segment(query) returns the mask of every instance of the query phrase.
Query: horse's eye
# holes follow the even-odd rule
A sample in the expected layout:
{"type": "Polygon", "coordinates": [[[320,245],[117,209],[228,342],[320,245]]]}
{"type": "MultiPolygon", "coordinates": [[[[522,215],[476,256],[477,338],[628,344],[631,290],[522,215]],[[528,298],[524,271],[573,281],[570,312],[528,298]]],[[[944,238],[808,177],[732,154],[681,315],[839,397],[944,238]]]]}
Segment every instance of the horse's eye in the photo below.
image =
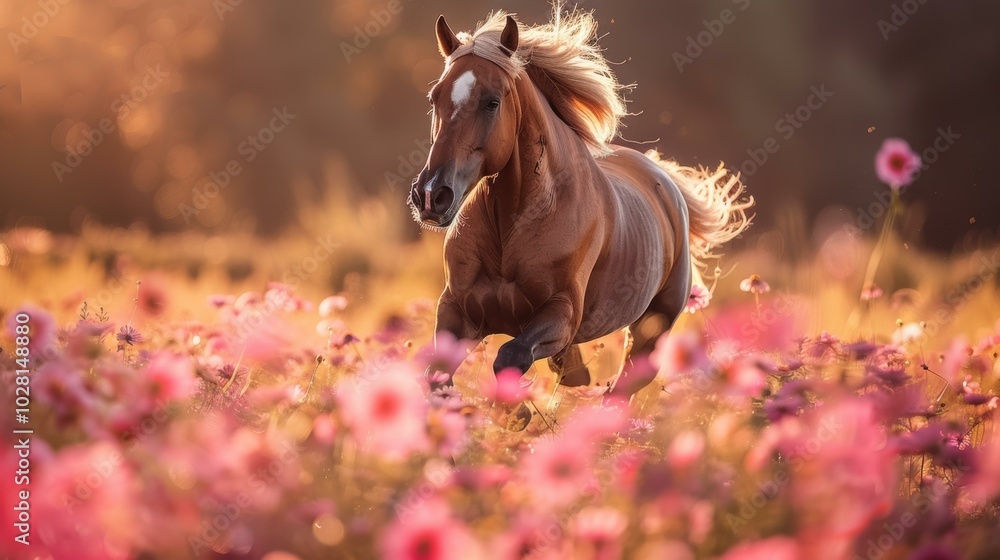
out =
{"type": "Polygon", "coordinates": [[[499,107],[500,104],[498,100],[491,100],[486,106],[486,110],[491,112],[496,111],[499,107]]]}

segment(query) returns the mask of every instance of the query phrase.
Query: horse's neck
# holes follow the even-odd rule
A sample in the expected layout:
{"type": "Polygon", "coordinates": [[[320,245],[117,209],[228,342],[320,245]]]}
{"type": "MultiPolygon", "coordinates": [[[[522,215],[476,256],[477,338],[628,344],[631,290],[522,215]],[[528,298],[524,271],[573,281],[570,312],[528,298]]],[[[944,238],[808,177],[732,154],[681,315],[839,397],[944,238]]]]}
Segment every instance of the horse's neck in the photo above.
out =
{"type": "Polygon", "coordinates": [[[522,112],[516,146],[508,163],[497,176],[489,194],[494,206],[492,213],[502,237],[512,228],[527,222],[543,219],[556,209],[559,191],[572,185],[561,185],[560,178],[579,176],[579,171],[568,169],[591,157],[583,140],[555,115],[542,93],[527,75],[522,75],[518,83],[518,94],[522,112]]]}

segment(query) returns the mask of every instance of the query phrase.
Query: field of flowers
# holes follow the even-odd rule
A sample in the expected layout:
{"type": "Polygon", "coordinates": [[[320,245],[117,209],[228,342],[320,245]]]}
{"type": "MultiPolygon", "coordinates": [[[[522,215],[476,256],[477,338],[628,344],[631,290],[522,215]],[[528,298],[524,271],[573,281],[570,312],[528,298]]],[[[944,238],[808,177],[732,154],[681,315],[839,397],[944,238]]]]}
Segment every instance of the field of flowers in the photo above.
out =
{"type": "Polygon", "coordinates": [[[542,361],[526,375],[493,377],[491,362],[501,337],[471,342],[432,338],[435,295],[442,285],[439,236],[403,245],[384,234],[399,217],[378,204],[352,210],[349,226],[318,225],[278,240],[197,236],[151,237],[143,231],[89,228],[74,238],[23,227],[0,236],[0,375],[3,387],[0,550],[6,558],[105,559],[141,558],[387,559],[396,560],[491,559],[933,559],[1000,558],[1000,434],[994,426],[1000,388],[1000,254],[995,246],[973,246],[947,260],[917,251],[897,235],[893,219],[905,214],[906,149],[887,143],[881,178],[893,186],[878,240],[849,223],[799,252],[777,242],[782,232],[761,232],[756,246],[728,256],[693,294],[689,311],[651,353],[625,356],[623,332],[587,345],[584,351],[597,382],[589,388],[560,389],[542,361]],[[624,368],[624,379],[655,375],[655,380],[628,402],[609,402],[603,395],[624,368]],[[524,401],[533,414],[526,430],[508,429],[511,411],[524,401]]]}

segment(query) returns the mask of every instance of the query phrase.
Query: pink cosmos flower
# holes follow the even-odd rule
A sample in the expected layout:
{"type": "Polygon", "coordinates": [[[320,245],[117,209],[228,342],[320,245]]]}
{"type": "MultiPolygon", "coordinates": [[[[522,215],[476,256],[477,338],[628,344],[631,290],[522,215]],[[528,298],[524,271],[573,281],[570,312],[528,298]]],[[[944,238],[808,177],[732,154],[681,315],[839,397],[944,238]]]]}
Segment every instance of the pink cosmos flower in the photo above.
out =
{"type": "Polygon", "coordinates": [[[594,444],[614,435],[619,432],[627,429],[626,411],[620,407],[594,406],[579,406],[568,419],[564,421],[562,435],[568,444],[591,448],[594,444]]]}
{"type": "Polygon", "coordinates": [[[258,292],[248,291],[237,297],[232,306],[238,311],[243,311],[249,308],[255,307],[259,305],[264,301],[262,297],[258,292]]]}
{"type": "Polygon", "coordinates": [[[860,296],[862,301],[871,301],[882,298],[884,294],[882,289],[878,286],[874,284],[867,284],[863,289],[860,296]]]}
{"type": "Polygon", "coordinates": [[[797,430],[786,430],[779,447],[784,457],[797,468],[792,484],[792,503],[800,515],[801,536],[817,547],[843,542],[855,536],[873,520],[889,511],[896,493],[896,453],[887,443],[888,436],[878,409],[873,401],[851,395],[838,399],[836,394],[826,394],[827,404],[809,411],[801,423],[784,420],[780,426],[801,427],[797,430]]]}
{"type": "Polygon", "coordinates": [[[347,298],[342,295],[333,295],[322,300],[318,308],[319,313],[322,317],[327,318],[336,313],[345,309],[348,303],[347,298]]]}
{"type": "Polygon", "coordinates": [[[970,476],[963,490],[971,500],[980,505],[986,505],[992,500],[1000,496],[1000,430],[993,427],[980,446],[980,452],[976,462],[976,468],[970,476]]]}
{"type": "Polygon", "coordinates": [[[705,440],[704,435],[700,432],[689,430],[678,433],[671,443],[667,451],[667,461],[675,470],[683,470],[690,466],[700,458],[705,448],[705,440]]]}
{"type": "Polygon", "coordinates": [[[237,338],[243,340],[233,340],[232,345],[237,354],[242,353],[247,360],[284,365],[283,361],[289,350],[295,347],[292,326],[281,318],[272,314],[260,313],[250,313],[242,316],[242,320],[237,325],[236,332],[237,338]]]}
{"type": "Polygon", "coordinates": [[[689,538],[692,543],[700,544],[707,538],[714,526],[714,521],[715,507],[710,500],[700,500],[691,505],[688,516],[689,530],[689,538]]]}
{"type": "Polygon", "coordinates": [[[194,393],[197,387],[197,379],[194,373],[191,360],[183,355],[166,352],[157,352],[149,361],[143,371],[149,384],[149,396],[155,402],[168,402],[186,399],[194,393]]]}
{"type": "Polygon", "coordinates": [[[493,397],[499,404],[510,405],[517,404],[527,399],[530,393],[528,385],[524,384],[524,377],[518,369],[514,368],[507,368],[497,373],[496,378],[496,388],[493,397]]]}
{"type": "Polygon", "coordinates": [[[141,280],[137,294],[137,309],[141,314],[152,317],[159,317],[164,314],[169,304],[169,294],[165,284],[161,277],[154,275],[150,275],[141,280]]]}
{"type": "Polygon", "coordinates": [[[800,560],[799,545],[791,538],[780,536],[738,545],[725,553],[719,560],[800,560]]]}
{"type": "Polygon", "coordinates": [[[526,487],[532,489],[532,497],[542,509],[556,509],[567,505],[577,499],[585,489],[592,488],[595,484],[593,451],[589,445],[567,445],[563,438],[547,437],[535,441],[530,450],[524,450],[521,455],[520,473],[526,487]]]}
{"type": "Polygon", "coordinates": [[[30,446],[31,475],[30,499],[27,504],[20,504],[19,492],[25,489],[15,472],[19,470],[18,463],[22,459],[19,455],[20,450],[15,448],[20,443],[7,436],[4,445],[0,450],[0,469],[10,475],[0,477],[0,507],[4,512],[5,523],[0,524],[0,538],[5,543],[3,547],[5,551],[21,549],[21,556],[13,555],[14,558],[38,558],[47,557],[36,536],[37,530],[33,527],[30,544],[26,546],[16,542],[15,538],[21,534],[20,528],[15,527],[23,510],[27,509],[30,522],[37,522],[32,518],[37,515],[36,494],[37,474],[48,469],[52,459],[52,452],[45,440],[33,437],[30,446]]]}
{"type": "Polygon", "coordinates": [[[399,517],[382,532],[378,543],[382,558],[386,560],[460,560],[481,558],[481,553],[478,544],[465,525],[451,515],[448,505],[440,499],[432,496],[419,502],[413,509],[401,508],[399,517]]]}
{"type": "Polygon", "coordinates": [[[984,336],[976,347],[976,352],[981,354],[986,352],[995,346],[1000,345],[1000,333],[996,333],[990,334],[984,336]]]}
{"type": "Polygon", "coordinates": [[[681,374],[703,374],[709,371],[711,367],[711,362],[707,355],[703,339],[695,333],[689,331],[665,333],[658,338],[654,350],[650,355],[650,361],[659,368],[661,375],[671,378],[681,374]]]}
{"type": "Polygon", "coordinates": [[[964,557],[951,546],[938,542],[934,542],[923,546],[910,555],[906,560],[960,560],[964,557]]]}
{"type": "Polygon", "coordinates": [[[492,490],[508,482],[512,476],[512,472],[510,468],[504,465],[492,464],[478,466],[460,466],[455,469],[453,478],[454,484],[460,487],[475,491],[484,490],[488,489],[492,490]]]}
{"type": "Polygon", "coordinates": [[[321,413],[315,417],[313,424],[312,435],[317,442],[324,446],[329,446],[334,442],[337,431],[337,426],[333,421],[330,414],[326,413],[321,413]]]}
{"type": "Polygon", "coordinates": [[[23,324],[17,320],[19,316],[27,315],[28,319],[26,323],[29,331],[29,341],[28,346],[31,355],[35,360],[46,351],[56,341],[58,327],[53,317],[47,311],[30,304],[23,304],[8,314],[6,322],[7,335],[12,339],[22,335],[17,332],[17,327],[23,324]]]}
{"type": "Polygon", "coordinates": [[[758,397],[767,385],[767,373],[775,371],[778,367],[765,357],[757,355],[737,355],[733,356],[723,356],[718,359],[719,369],[727,382],[726,393],[732,395],[758,397]]]}
{"type": "Polygon", "coordinates": [[[753,274],[741,281],[739,287],[741,291],[757,294],[762,294],[770,291],[770,287],[768,283],[763,280],[758,274],[753,274]]]}
{"type": "Polygon", "coordinates": [[[139,507],[135,474],[119,446],[104,442],[70,447],[61,451],[47,468],[32,477],[32,513],[33,529],[41,545],[55,558],[104,559],[131,558],[140,539],[138,521],[135,513],[139,507]]]}
{"type": "Polygon", "coordinates": [[[836,360],[841,349],[841,341],[835,336],[824,331],[818,337],[803,340],[801,345],[802,351],[801,356],[804,362],[810,365],[822,366],[827,365],[836,360]]]}
{"type": "Polygon", "coordinates": [[[342,408],[344,421],[351,426],[353,436],[358,444],[387,460],[403,460],[413,453],[428,450],[429,442],[425,429],[428,405],[426,395],[426,388],[419,374],[407,364],[393,364],[383,371],[375,371],[345,383],[337,391],[337,400],[342,408]]]}
{"type": "Polygon", "coordinates": [[[914,180],[916,172],[920,169],[921,162],[920,157],[914,152],[906,141],[898,138],[889,138],[884,141],[875,158],[875,167],[878,178],[893,190],[898,192],[901,188],[907,186],[914,180]]]}
{"type": "Polygon", "coordinates": [[[590,506],[583,509],[572,519],[570,530],[576,538],[574,558],[588,558],[594,560],[615,560],[621,558],[622,547],[621,538],[628,526],[628,519],[622,512],[615,508],[590,506]]]}
{"type": "Polygon", "coordinates": [[[562,560],[568,557],[568,552],[562,528],[561,522],[552,517],[534,512],[522,511],[509,529],[494,539],[491,545],[491,557],[500,560],[562,560]]]}
{"type": "Polygon", "coordinates": [[[143,342],[144,338],[138,330],[128,325],[122,325],[119,330],[116,337],[119,342],[119,350],[126,346],[133,346],[143,342]]]}
{"type": "Polygon", "coordinates": [[[741,349],[748,351],[787,352],[794,350],[796,338],[809,323],[811,303],[803,298],[779,294],[760,302],[759,306],[755,302],[734,304],[720,308],[713,317],[712,333],[713,338],[733,342],[741,349]]]}
{"type": "Polygon", "coordinates": [[[416,355],[417,363],[429,372],[439,371],[452,375],[469,355],[469,351],[471,344],[467,341],[458,340],[449,332],[437,332],[435,336],[434,342],[421,348],[416,355]]]}
{"type": "Polygon", "coordinates": [[[264,306],[273,311],[293,312],[303,310],[310,308],[312,304],[295,295],[294,288],[290,285],[278,282],[269,282],[264,297],[264,306]]]}
{"type": "Polygon", "coordinates": [[[467,416],[455,410],[435,410],[429,419],[429,423],[438,453],[443,456],[456,456],[468,445],[470,439],[468,431],[469,421],[467,416]]]}
{"type": "Polygon", "coordinates": [[[234,304],[235,300],[234,296],[222,294],[215,294],[208,296],[207,301],[208,305],[214,308],[218,309],[229,306],[234,304]]]}
{"type": "Polygon", "coordinates": [[[316,333],[320,336],[326,338],[328,342],[333,340],[334,338],[341,337],[347,332],[345,323],[338,319],[321,319],[316,326],[316,333]]]}
{"type": "Polygon", "coordinates": [[[61,359],[44,363],[35,373],[33,383],[33,394],[37,396],[38,400],[51,408],[60,424],[65,425],[72,423],[87,415],[92,408],[94,399],[83,383],[83,378],[80,372],[61,359]]]}
{"type": "Polygon", "coordinates": [[[948,348],[943,354],[944,358],[938,372],[948,383],[957,385],[959,380],[963,378],[962,373],[969,360],[973,350],[968,341],[964,336],[957,336],[952,341],[948,348]]]}
{"type": "Polygon", "coordinates": [[[708,306],[712,297],[712,293],[704,286],[698,283],[693,283],[689,297],[684,310],[692,314],[708,306]]]}

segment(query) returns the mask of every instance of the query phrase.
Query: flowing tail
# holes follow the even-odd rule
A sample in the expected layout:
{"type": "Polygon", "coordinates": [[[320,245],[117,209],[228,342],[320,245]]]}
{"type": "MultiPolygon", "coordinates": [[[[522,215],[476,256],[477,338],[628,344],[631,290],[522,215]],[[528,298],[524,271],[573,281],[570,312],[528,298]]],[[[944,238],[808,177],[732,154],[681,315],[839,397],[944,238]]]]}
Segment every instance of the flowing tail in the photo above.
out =
{"type": "Polygon", "coordinates": [[[673,161],[662,159],[657,150],[650,150],[645,155],[660,166],[679,186],[688,208],[690,227],[690,250],[695,267],[705,273],[706,261],[719,257],[713,250],[738,236],[750,225],[753,216],[747,216],[747,210],[755,204],[752,196],[739,200],[745,188],[738,176],[730,173],[722,164],[714,171],[704,168],[697,169],[680,165],[673,161]]]}

